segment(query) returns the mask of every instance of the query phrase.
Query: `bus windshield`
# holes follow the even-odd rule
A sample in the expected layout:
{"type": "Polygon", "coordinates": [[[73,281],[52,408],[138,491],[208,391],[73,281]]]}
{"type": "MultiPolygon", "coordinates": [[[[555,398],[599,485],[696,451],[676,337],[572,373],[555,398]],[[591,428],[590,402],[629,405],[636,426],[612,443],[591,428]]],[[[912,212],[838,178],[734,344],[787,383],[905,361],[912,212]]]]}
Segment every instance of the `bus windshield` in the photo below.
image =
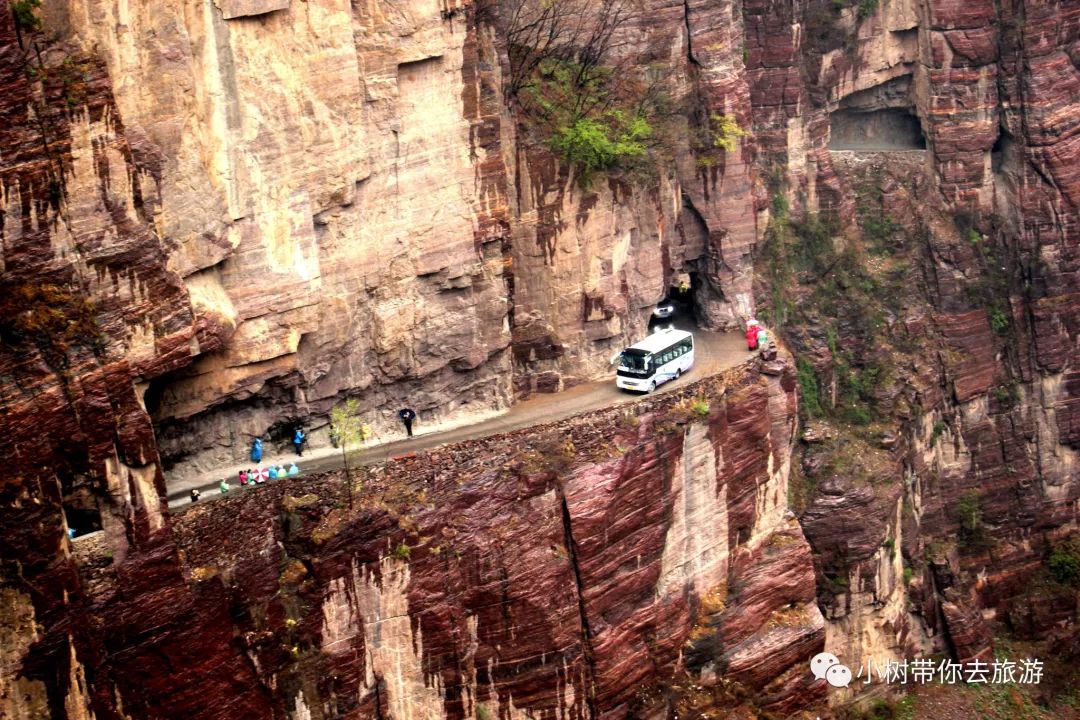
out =
{"type": "Polygon", "coordinates": [[[634,349],[627,349],[622,352],[620,356],[620,364],[628,370],[635,373],[646,374],[649,372],[651,356],[647,353],[643,351],[634,349]]]}

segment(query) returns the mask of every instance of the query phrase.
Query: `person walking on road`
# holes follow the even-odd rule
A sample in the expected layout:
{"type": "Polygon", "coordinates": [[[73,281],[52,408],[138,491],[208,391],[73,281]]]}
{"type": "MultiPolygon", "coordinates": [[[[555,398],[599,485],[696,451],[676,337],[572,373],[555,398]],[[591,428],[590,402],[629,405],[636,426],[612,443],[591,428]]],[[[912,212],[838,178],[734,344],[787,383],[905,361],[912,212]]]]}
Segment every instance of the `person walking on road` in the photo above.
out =
{"type": "Polygon", "coordinates": [[[758,321],[752,319],[747,322],[746,338],[748,351],[753,351],[757,349],[758,345],[760,329],[758,321]]]}
{"type": "Polygon", "coordinates": [[[292,462],[287,471],[287,475],[290,477],[297,476],[299,473],[299,469],[295,462],[292,462]]]}
{"type": "Polygon", "coordinates": [[[219,487],[220,493],[224,495],[228,493],[230,489],[230,487],[226,479],[223,478],[220,483],[219,487]]]}
{"type": "Polygon", "coordinates": [[[256,437],[253,442],[251,450],[251,460],[255,463],[261,462],[263,451],[261,438],[256,437]]]}
{"type": "Polygon", "coordinates": [[[306,440],[306,435],[300,427],[297,427],[294,434],[293,441],[294,447],[297,455],[302,457],[303,445],[306,440]]]}
{"type": "Polygon", "coordinates": [[[398,415],[404,424],[409,437],[413,437],[412,425],[417,416],[414,410],[410,408],[404,408],[398,411],[398,415]]]}
{"type": "Polygon", "coordinates": [[[238,480],[240,485],[243,486],[247,485],[248,481],[248,470],[239,470],[238,480]]]}
{"type": "Polygon", "coordinates": [[[201,495],[200,491],[196,488],[192,488],[190,492],[190,499],[191,503],[196,503],[199,499],[201,495]]]}

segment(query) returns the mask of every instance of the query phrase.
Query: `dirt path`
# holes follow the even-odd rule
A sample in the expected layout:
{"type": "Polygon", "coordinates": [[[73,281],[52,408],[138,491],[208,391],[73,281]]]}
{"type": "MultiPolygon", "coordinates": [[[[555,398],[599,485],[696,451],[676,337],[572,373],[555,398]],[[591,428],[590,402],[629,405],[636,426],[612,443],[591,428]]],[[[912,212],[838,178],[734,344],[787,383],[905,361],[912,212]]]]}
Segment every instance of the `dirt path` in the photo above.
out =
{"type": "MultiPolygon", "coordinates": [[[[360,460],[363,464],[379,462],[388,458],[449,443],[486,436],[550,422],[609,406],[635,402],[644,396],[616,389],[613,378],[577,386],[560,393],[538,395],[514,405],[502,415],[479,422],[363,448],[360,460]]],[[[712,333],[695,331],[695,366],[681,378],[664,384],[656,392],[667,392],[744,362],[749,357],[742,335],[737,333],[712,333]]],[[[218,495],[218,484],[222,477],[227,477],[235,492],[241,490],[236,480],[237,474],[244,466],[238,465],[234,467],[221,468],[210,474],[184,481],[171,482],[166,478],[170,508],[188,505],[190,489],[197,488],[202,492],[204,501],[218,495]]],[[[342,466],[341,452],[333,448],[320,448],[309,452],[297,462],[304,475],[338,468],[342,466]]],[[[292,456],[266,457],[266,463],[294,460],[292,456]]]]}

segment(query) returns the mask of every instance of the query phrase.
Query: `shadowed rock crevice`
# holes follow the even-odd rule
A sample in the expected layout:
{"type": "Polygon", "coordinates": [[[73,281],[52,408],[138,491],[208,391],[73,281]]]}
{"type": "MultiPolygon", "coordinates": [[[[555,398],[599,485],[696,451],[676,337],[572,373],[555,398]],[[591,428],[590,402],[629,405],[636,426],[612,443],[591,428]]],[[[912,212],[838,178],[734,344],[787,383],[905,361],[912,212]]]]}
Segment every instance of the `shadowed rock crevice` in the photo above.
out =
{"type": "Polygon", "coordinates": [[[588,671],[585,680],[587,684],[586,699],[590,720],[597,717],[595,694],[596,690],[595,686],[596,670],[592,640],[593,636],[586,605],[584,585],[578,559],[578,548],[573,532],[571,513],[561,481],[557,485],[557,496],[560,506],[564,537],[570,567],[575,586],[581,629],[583,654],[588,671]]]}

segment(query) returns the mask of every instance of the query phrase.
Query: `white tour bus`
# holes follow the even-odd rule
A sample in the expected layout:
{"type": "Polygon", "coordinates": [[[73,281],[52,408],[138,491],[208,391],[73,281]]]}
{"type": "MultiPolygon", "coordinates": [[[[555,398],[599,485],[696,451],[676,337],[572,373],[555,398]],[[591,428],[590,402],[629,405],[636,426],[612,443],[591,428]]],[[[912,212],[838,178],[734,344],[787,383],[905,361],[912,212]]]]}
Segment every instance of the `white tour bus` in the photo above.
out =
{"type": "Polygon", "coordinates": [[[666,328],[658,331],[641,341],[627,348],[619,355],[616,382],[617,387],[625,389],[650,392],[666,381],[677,378],[691,367],[694,361],[694,342],[692,333],[671,328],[666,328]]]}

